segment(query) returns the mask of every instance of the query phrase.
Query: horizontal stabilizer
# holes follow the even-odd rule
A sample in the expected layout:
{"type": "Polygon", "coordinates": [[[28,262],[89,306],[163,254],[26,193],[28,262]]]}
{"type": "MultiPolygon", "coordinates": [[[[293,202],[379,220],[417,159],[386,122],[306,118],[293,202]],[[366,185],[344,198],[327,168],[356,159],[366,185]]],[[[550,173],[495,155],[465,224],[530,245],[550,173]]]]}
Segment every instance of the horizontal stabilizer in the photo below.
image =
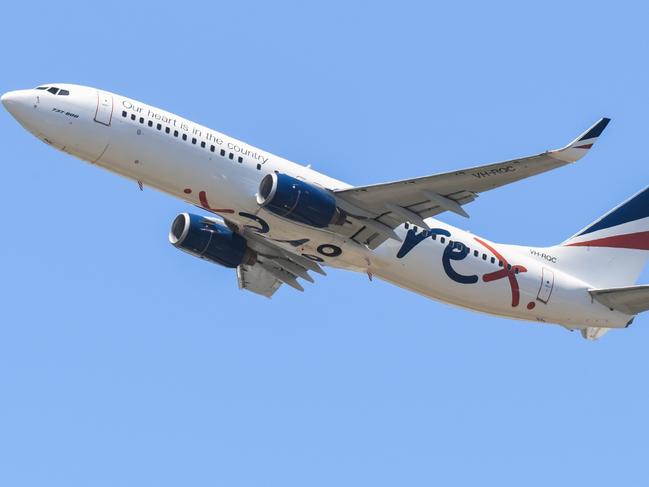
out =
{"type": "Polygon", "coordinates": [[[631,286],[603,289],[590,289],[589,292],[594,299],[608,307],[629,315],[635,315],[641,312],[649,310],[649,285],[639,285],[635,286],[631,286]]]}

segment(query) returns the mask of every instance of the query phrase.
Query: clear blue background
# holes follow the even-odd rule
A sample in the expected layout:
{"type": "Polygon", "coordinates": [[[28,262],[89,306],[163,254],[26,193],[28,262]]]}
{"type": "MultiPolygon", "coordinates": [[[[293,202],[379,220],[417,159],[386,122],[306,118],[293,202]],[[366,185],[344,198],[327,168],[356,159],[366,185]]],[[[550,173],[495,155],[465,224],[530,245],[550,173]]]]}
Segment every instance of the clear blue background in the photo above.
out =
{"type": "MultiPolygon", "coordinates": [[[[647,485],[649,445],[649,316],[640,316],[628,330],[611,332],[596,344],[558,327],[516,322],[454,309],[362,275],[332,271],[302,294],[283,288],[271,301],[237,289],[234,272],[207,264],[175,250],[166,239],[171,220],[189,206],[52,150],[29,135],[3,110],[0,114],[3,221],[0,242],[0,486],[143,486],[212,485],[237,486],[426,485],[647,485]]],[[[649,182],[647,95],[649,90],[647,10],[641,3],[553,2],[393,2],[224,2],[220,3],[44,2],[4,2],[0,92],[58,80],[93,85],[159,106],[356,185],[434,173],[529,154],[563,145],[604,114],[614,119],[593,152],[576,165],[483,195],[469,207],[470,221],[445,214],[442,219],[497,241],[545,245],[562,240],[649,182]]]]}

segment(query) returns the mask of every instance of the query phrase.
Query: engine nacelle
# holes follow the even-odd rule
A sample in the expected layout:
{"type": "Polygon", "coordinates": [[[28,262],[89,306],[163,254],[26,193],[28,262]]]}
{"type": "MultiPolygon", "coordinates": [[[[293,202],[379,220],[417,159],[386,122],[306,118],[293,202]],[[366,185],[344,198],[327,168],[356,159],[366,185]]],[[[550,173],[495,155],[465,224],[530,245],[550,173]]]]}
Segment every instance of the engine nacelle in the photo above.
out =
{"type": "Polygon", "coordinates": [[[227,227],[202,216],[186,213],[181,213],[173,221],[169,235],[169,240],[172,245],[197,257],[231,268],[235,268],[241,264],[253,264],[256,259],[255,253],[248,248],[246,239],[235,233],[227,227]]]}
{"type": "Polygon", "coordinates": [[[262,179],[257,196],[257,202],[260,206],[277,215],[297,222],[323,229],[329,225],[341,225],[345,222],[346,216],[344,212],[337,207],[335,198],[324,189],[284,174],[278,173],[272,173],[267,175],[262,179]]]}

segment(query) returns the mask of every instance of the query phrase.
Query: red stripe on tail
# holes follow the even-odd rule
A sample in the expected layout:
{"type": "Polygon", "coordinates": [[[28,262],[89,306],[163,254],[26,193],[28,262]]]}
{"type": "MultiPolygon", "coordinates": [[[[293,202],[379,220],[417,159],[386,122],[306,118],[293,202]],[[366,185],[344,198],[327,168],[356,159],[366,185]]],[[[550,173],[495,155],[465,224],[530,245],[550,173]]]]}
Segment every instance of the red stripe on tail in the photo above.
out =
{"type": "Polygon", "coordinates": [[[649,231],[641,232],[623,235],[618,235],[592,240],[568,244],[567,246],[585,246],[602,247],[621,248],[643,250],[649,250],[649,231]]]}

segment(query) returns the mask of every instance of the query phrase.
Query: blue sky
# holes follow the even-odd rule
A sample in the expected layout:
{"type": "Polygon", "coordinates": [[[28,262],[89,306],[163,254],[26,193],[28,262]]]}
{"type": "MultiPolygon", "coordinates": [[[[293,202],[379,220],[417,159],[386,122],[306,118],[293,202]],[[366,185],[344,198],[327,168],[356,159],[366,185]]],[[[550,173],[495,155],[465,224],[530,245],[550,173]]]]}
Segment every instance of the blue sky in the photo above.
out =
{"type": "MultiPolygon", "coordinates": [[[[640,316],[631,328],[610,333],[595,344],[563,329],[484,316],[443,305],[362,275],[332,271],[302,294],[283,288],[271,301],[238,290],[233,272],[196,260],[168,245],[167,232],[173,217],[187,205],[61,154],[37,141],[2,110],[0,124],[3,155],[1,202],[5,210],[0,241],[0,485],[25,486],[226,485],[230,486],[433,485],[640,485],[649,473],[648,373],[649,316],[640,316]]],[[[576,165],[485,194],[469,206],[470,221],[446,214],[442,219],[497,241],[543,245],[559,242],[649,183],[646,149],[648,90],[646,8],[642,3],[526,2],[312,2],[142,3],[9,2],[3,5],[1,92],[57,80],[92,85],[156,105],[353,184],[365,184],[434,173],[529,154],[561,146],[603,115],[614,119],[593,152],[576,165]]]]}

